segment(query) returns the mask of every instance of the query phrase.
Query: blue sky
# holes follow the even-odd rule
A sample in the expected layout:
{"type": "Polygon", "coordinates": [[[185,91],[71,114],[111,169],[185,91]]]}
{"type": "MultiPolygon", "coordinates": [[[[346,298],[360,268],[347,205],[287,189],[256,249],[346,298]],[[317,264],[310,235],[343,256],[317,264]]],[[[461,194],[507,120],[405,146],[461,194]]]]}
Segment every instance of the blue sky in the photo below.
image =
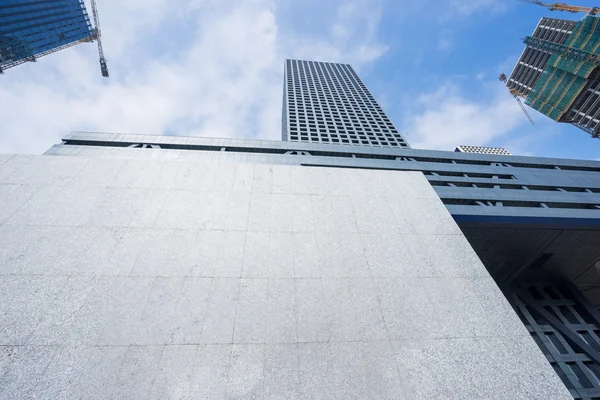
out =
{"type": "MultiPolygon", "coordinates": [[[[459,144],[504,146],[515,154],[571,158],[600,159],[600,142],[571,126],[559,124],[530,109],[536,124],[531,126],[512,97],[496,78],[501,71],[508,75],[524,47],[519,38],[530,34],[541,16],[576,19],[584,15],[555,12],[514,0],[414,1],[397,0],[301,1],[279,0],[98,0],[105,52],[111,75],[107,80],[100,76],[95,44],[83,44],[7,71],[0,79],[0,152],[42,153],[70,130],[279,139],[280,131],[283,59],[292,58],[351,63],[413,147],[452,150],[459,144]]],[[[591,1],[581,0],[580,5],[593,5],[591,1]]]]}

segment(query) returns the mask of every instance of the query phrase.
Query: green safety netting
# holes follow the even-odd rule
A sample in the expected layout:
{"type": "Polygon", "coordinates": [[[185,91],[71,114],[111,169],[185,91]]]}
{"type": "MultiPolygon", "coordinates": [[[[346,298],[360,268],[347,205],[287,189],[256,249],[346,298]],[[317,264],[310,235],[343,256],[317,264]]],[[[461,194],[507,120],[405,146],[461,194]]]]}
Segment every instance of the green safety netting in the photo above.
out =
{"type": "Polygon", "coordinates": [[[596,66],[594,63],[567,59],[567,58],[556,55],[552,55],[549,59],[547,66],[553,67],[553,68],[565,71],[570,73],[584,78],[588,78],[590,74],[596,66]]]}
{"type": "Polygon", "coordinates": [[[597,51],[600,43],[600,31],[597,17],[587,16],[578,22],[565,44],[566,46],[576,48],[587,52],[594,53],[597,51]]]}
{"type": "Polygon", "coordinates": [[[591,73],[598,66],[597,61],[593,59],[593,55],[600,55],[600,25],[597,17],[587,16],[578,23],[564,45],[590,53],[590,59],[582,61],[570,59],[560,54],[555,54],[550,57],[544,71],[526,100],[526,104],[555,120],[559,120],[567,111],[571,105],[584,88],[591,73]]]}

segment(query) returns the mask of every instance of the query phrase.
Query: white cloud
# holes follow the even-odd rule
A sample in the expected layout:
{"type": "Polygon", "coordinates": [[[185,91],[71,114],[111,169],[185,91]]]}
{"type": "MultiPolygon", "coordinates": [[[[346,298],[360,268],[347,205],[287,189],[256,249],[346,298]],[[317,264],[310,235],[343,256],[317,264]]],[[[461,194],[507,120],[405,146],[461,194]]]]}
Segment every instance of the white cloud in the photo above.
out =
{"type": "Polygon", "coordinates": [[[325,36],[321,33],[314,35],[292,32],[287,42],[287,46],[294,49],[294,56],[303,59],[349,63],[358,68],[364,64],[372,62],[388,51],[389,47],[381,42],[378,37],[378,31],[381,18],[381,6],[378,1],[358,0],[344,2],[338,7],[332,19],[329,35],[325,36]]]}
{"type": "Polygon", "coordinates": [[[445,52],[449,52],[452,48],[453,46],[453,42],[451,38],[451,32],[448,30],[442,30],[440,33],[438,40],[438,49],[445,52]]]}
{"type": "Polygon", "coordinates": [[[505,11],[507,7],[506,1],[500,0],[452,0],[449,7],[451,13],[466,16],[468,16],[481,11],[496,13],[500,13],[505,11]]]}
{"type": "Polygon", "coordinates": [[[505,148],[510,151],[513,155],[528,156],[535,156],[536,151],[540,142],[539,137],[539,131],[534,133],[504,140],[501,146],[505,148]]]}
{"type": "Polygon", "coordinates": [[[412,147],[417,148],[452,150],[458,145],[488,145],[491,141],[502,137],[520,125],[526,124],[527,120],[513,98],[500,84],[497,88],[489,87],[489,100],[481,102],[471,101],[464,97],[456,86],[452,84],[445,84],[435,92],[424,94],[417,99],[413,114],[407,116],[406,123],[402,129],[412,147]]]}
{"type": "Polygon", "coordinates": [[[100,10],[104,46],[111,76],[108,80],[101,77],[94,45],[81,45],[40,59],[38,63],[25,64],[7,71],[0,90],[0,152],[41,153],[71,130],[87,130],[157,134],[168,132],[181,135],[198,135],[218,137],[256,137],[276,140],[280,136],[283,60],[287,57],[349,62],[359,67],[380,57],[388,48],[377,39],[381,8],[362,0],[355,0],[336,9],[323,33],[306,35],[278,26],[277,3],[273,0],[129,0],[125,2],[102,2],[100,10]]]}

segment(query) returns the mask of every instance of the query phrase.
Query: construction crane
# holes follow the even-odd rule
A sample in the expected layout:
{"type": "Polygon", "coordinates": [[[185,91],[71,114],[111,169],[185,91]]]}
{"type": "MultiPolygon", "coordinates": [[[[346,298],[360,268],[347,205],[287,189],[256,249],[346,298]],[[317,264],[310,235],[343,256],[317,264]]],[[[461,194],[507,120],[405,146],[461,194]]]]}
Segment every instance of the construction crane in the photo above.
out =
{"type": "Polygon", "coordinates": [[[101,39],[101,33],[96,3],[95,0],[90,0],[91,4],[93,18],[95,27],[94,30],[93,37],[96,41],[98,49],[99,56],[99,60],[101,71],[102,77],[109,77],[109,73],[108,71],[106,59],[104,57],[101,39]]]}
{"type": "MultiPolygon", "coordinates": [[[[534,122],[524,105],[519,97],[525,97],[513,88],[509,88],[510,93],[514,96],[513,97],[517,102],[528,119],[533,126],[534,122]]],[[[503,82],[506,86],[507,82],[507,76],[503,73],[499,75],[499,80],[503,82]]]]}
{"type": "Polygon", "coordinates": [[[589,15],[595,15],[600,14],[600,7],[586,7],[569,5],[564,3],[554,3],[550,4],[548,3],[544,3],[538,0],[520,0],[527,3],[528,3],[546,7],[551,11],[555,11],[556,10],[561,11],[565,11],[575,13],[583,12],[589,15]]]}

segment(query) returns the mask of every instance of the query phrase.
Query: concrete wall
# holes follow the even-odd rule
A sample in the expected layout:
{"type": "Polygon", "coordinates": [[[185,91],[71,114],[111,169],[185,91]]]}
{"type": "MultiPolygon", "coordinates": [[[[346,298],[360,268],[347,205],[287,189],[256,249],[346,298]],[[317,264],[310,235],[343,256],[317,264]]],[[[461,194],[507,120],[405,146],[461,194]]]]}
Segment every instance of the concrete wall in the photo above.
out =
{"type": "Polygon", "coordinates": [[[421,173],[221,163],[42,156],[0,156],[0,398],[157,398],[450,399],[569,399],[569,395],[421,173]]]}

